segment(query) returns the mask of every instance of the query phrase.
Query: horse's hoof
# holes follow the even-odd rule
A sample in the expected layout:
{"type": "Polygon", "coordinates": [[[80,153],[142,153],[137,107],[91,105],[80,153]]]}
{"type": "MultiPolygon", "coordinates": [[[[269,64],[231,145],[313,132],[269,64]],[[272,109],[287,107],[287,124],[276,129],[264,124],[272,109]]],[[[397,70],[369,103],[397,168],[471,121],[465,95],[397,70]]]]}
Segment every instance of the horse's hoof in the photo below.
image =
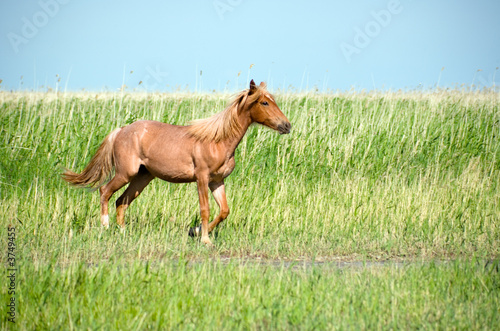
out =
{"type": "Polygon", "coordinates": [[[188,235],[191,237],[196,237],[200,235],[201,231],[201,226],[197,226],[199,227],[193,227],[189,229],[189,231],[188,235]]]}
{"type": "Polygon", "coordinates": [[[211,241],[208,237],[202,237],[201,240],[201,242],[207,246],[208,247],[214,247],[213,243],[211,241]]]}

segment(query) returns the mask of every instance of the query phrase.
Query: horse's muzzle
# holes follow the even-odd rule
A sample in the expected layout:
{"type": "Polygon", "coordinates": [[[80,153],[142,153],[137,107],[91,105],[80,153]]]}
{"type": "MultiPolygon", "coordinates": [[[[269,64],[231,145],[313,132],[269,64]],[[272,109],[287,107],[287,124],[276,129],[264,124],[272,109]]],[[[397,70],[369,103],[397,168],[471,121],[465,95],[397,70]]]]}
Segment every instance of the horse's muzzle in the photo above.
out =
{"type": "Polygon", "coordinates": [[[284,122],[280,124],[279,124],[277,128],[279,133],[282,134],[286,134],[290,133],[291,127],[291,126],[290,122],[284,122]]]}

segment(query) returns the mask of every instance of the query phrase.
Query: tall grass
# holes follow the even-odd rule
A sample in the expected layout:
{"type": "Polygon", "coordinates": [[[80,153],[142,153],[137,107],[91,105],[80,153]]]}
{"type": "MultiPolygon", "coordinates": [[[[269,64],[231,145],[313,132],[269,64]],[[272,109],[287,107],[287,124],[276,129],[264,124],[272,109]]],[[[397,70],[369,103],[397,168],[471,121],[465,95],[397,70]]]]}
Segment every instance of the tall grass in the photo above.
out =
{"type": "MultiPolygon", "coordinates": [[[[189,227],[199,222],[199,210],[195,185],[177,185],[154,180],[126,212],[126,229],[122,231],[114,223],[108,231],[100,227],[98,193],[70,187],[59,178],[63,168],[82,170],[106,135],[113,129],[143,118],[183,125],[221,110],[229,101],[229,95],[89,94],[0,93],[0,209],[2,230],[10,223],[16,227],[16,257],[19,268],[17,298],[18,329],[307,329],[406,329],[410,328],[453,329],[496,329],[499,324],[499,298],[498,266],[477,262],[499,258],[500,236],[500,116],[497,93],[439,92],[433,93],[347,93],[330,95],[282,94],[276,100],[293,125],[291,135],[281,136],[262,126],[252,126],[236,151],[236,169],[226,182],[231,215],[212,235],[215,248],[209,249],[186,235],[189,227]],[[310,265],[310,261],[399,259],[424,260],[458,259],[452,263],[429,263],[361,269],[340,269],[310,265]],[[306,267],[289,268],[278,263],[283,260],[306,261],[306,267]]],[[[2,305],[8,298],[6,286],[1,286],[2,305]]],[[[7,248],[7,231],[2,231],[1,246],[7,248]]],[[[2,328],[13,327],[2,316],[2,328]]],[[[218,211],[215,202],[211,201],[212,216],[218,211]]]]}
{"type": "MultiPolygon", "coordinates": [[[[226,181],[231,215],[215,234],[216,253],[225,256],[253,256],[283,258],[352,256],[369,257],[444,257],[477,254],[489,257],[498,256],[499,241],[500,197],[500,113],[498,107],[499,94],[444,92],[438,93],[356,93],[333,95],[296,94],[278,96],[278,103],[293,125],[292,134],[283,136],[257,125],[252,126],[236,152],[237,168],[226,181]]],[[[197,196],[194,185],[178,185],[155,180],[126,212],[126,233],[100,230],[98,193],[69,187],[58,177],[64,167],[81,171],[109,131],[139,119],[149,119],[184,125],[193,119],[206,117],[222,109],[229,100],[228,95],[142,95],[72,94],[65,95],[8,93],[2,91],[0,115],[2,130],[0,152],[0,193],[3,224],[17,224],[26,258],[71,257],[76,254],[93,261],[115,254],[144,258],[171,256],[175,258],[182,252],[199,253],[199,245],[186,237],[187,227],[199,221],[197,196]]],[[[211,201],[212,216],[217,212],[217,205],[211,201]]]]}

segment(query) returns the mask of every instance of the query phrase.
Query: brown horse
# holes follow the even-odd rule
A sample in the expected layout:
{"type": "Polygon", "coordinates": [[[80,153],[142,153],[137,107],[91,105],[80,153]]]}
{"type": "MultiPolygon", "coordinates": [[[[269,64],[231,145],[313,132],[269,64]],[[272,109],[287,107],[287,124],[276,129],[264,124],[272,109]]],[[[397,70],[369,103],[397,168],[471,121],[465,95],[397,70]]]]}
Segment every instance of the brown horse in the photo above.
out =
{"type": "Polygon", "coordinates": [[[262,124],[276,130],[283,135],[290,132],[291,124],[278,107],[273,97],[267,92],[265,82],[257,86],[252,79],[249,89],[242,91],[225,110],[207,119],[197,120],[187,126],[179,126],[153,121],[139,121],[113,131],[105,139],[87,166],[80,174],[67,170],[62,175],[63,179],[73,185],[82,187],[87,186],[100,187],[101,219],[102,226],[109,227],[108,204],[110,197],[127,183],[131,183],[116,202],[117,223],[124,228],[124,212],[131,203],[155,177],[174,183],[197,182],[201,217],[201,226],[190,230],[190,235],[200,235],[203,243],[210,245],[209,232],[229,215],[229,211],[225,194],[224,179],[231,174],[235,166],[234,152],[250,125],[255,122],[262,124]],[[219,215],[209,224],[209,209],[208,192],[209,188],[220,209],[219,215]],[[103,185],[114,168],[116,174],[107,184],[103,185]]]}

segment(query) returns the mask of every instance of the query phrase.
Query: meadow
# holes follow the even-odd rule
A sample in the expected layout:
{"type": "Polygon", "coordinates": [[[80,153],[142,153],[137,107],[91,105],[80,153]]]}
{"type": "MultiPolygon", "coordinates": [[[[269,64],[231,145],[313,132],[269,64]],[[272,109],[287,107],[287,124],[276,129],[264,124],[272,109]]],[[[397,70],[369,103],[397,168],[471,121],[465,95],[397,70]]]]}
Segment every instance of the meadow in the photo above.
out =
{"type": "MultiPolygon", "coordinates": [[[[50,93],[0,92],[0,198],[2,263],[7,264],[8,224],[16,228],[15,249],[17,267],[17,318],[15,326],[2,315],[2,328],[37,329],[354,329],[426,328],[437,329],[496,329],[500,324],[500,279],[498,262],[500,246],[500,94],[489,91],[469,92],[451,90],[422,92],[350,92],[329,94],[285,93],[276,95],[277,103],[292,123],[292,133],[284,136],[256,124],[250,128],[236,152],[236,169],[226,180],[226,191],[231,214],[211,236],[214,247],[208,248],[188,236],[188,228],[200,222],[196,185],[153,181],[127,211],[125,231],[120,230],[114,221],[114,202],[121,190],[110,201],[111,226],[107,231],[100,226],[98,192],[70,187],[59,177],[64,168],[81,171],[106,135],[114,129],[144,118],[183,125],[194,119],[207,117],[222,110],[231,98],[226,94],[50,93]],[[338,261],[388,261],[376,267],[337,267],[338,261]]],[[[10,299],[5,281],[1,288],[2,304],[10,299]]],[[[211,198],[211,217],[219,211],[211,198]]]]}

